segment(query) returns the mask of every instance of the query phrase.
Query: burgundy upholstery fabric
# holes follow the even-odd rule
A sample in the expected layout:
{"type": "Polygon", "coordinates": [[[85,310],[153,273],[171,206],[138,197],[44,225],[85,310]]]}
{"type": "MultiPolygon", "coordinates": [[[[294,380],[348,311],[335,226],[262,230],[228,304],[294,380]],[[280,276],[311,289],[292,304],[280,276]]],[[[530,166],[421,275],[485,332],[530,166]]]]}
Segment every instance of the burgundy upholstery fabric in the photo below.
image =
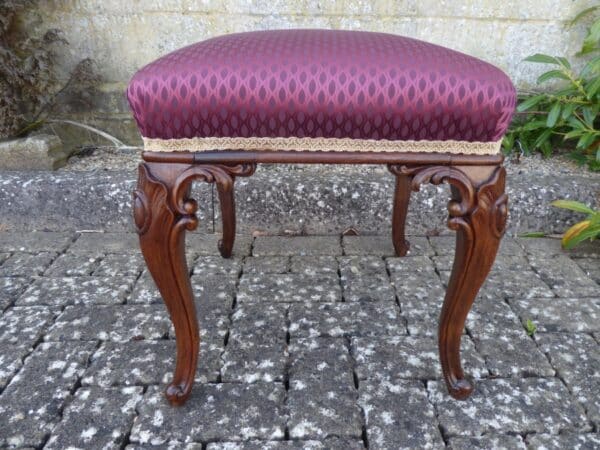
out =
{"type": "Polygon", "coordinates": [[[320,30],[278,30],[234,34],[213,38],[175,51],[146,66],[134,75],[127,90],[127,96],[142,135],[148,138],[170,139],[204,137],[311,137],[401,140],[449,140],[491,142],[501,139],[510,121],[515,105],[515,90],[509,78],[493,65],[449,49],[409,38],[380,33],[320,30]]]}

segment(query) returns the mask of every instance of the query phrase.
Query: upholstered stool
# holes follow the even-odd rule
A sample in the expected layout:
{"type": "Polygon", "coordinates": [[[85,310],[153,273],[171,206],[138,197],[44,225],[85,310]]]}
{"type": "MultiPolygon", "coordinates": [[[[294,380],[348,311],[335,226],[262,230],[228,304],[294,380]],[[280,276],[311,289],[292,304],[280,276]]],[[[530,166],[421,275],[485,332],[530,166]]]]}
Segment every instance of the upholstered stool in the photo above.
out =
{"type": "Polygon", "coordinates": [[[234,184],[236,177],[252,175],[259,163],[386,164],[396,179],[392,224],[395,253],[404,256],[409,248],[403,233],[411,189],[417,191],[422,183],[451,184],[448,226],[457,232],[455,259],[439,323],[439,350],[443,374],[450,394],[457,399],[468,397],[473,388],[461,368],[460,342],[466,316],[493,263],[507,219],[507,202],[500,144],[515,108],[515,91],[508,77],[493,65],[457,52],[408,38],[379,33],[317,30],[284,30],[235,34],[209,39],[174,52],[142,68],[133,78],[126,93],[145,144],[137,188],[133,195],[134,217],[146,263],[163,297],[175,327],[177,343],[175,376],[165,392],[170,402],[180,405],[191,394],[199,349],[199,334],[184,248],[184,233],[197,227],[197,203],[189,195],[194,179],[217,184],[223,223],[223,236],[218,246],[223,257],[230,257],[235,233],[234,184]]]}

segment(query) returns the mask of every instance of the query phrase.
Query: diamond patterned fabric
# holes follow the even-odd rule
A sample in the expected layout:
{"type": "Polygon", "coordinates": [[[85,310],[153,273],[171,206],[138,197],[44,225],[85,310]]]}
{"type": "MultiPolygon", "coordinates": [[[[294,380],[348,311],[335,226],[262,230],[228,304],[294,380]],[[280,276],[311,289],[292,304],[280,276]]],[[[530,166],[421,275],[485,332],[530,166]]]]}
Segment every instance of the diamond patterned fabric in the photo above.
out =
{"type": "Polygon", "coordinates": [[[504,136],[514,110],[516,97],[512,82],[500,69],[473,57],[435,45],[404,37],[381,33],[323,30],[276,30],[234,34],[217,37],[177,50],[147,65],[134,75],[127,90],[127,96],[143,138],[159,139],[207,138],[211,137],[334,138],[403,141],[440,141],[497,142],[504,136]]]}

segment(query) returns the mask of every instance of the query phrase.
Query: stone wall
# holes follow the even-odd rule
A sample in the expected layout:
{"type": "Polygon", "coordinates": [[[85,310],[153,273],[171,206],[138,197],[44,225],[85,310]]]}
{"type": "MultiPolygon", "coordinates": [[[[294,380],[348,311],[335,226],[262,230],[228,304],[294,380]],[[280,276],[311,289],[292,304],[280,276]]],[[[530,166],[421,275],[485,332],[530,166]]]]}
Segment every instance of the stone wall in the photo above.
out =
{"type": "Polygon", "coordinates": [[[61,28],[70,44],[61,55],[59,63],[66,71],[82,58],[90,57],[96,60],[100,71],[106,82],[96,95],[94,108],[90,111],[74,111],[63,108],[62,114],[102,128],[130,143],[139,142],[122,94],[128,80],[135,70],[159,56],[182,46],[219,34],[262,29],[287,28],[327,28],[381,31],[414,37],[439,44],[471,54],[493,63],[508,72],[520,88],[531,87],[542,68],[521,61],[529,54],[541,52],[572,57],[576,53],[584,33],[584,26],[568,27],[566,23],[580,11],[596,2],[589,0],[453,0],[379,0],[367,1],[345,0],[152,0],[47,0],[38,2],[38,9],[25,18],[41,32],[48,28],[61,28]]]}

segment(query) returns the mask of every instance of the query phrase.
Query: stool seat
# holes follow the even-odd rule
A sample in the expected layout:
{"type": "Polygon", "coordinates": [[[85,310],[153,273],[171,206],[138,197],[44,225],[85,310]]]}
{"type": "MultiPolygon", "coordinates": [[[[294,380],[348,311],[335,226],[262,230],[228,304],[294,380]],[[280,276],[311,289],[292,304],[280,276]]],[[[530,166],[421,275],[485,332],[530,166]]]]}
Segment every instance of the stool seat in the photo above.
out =
{"type": "Polygon", "coordinates": [[[134,75],[127,89],[128,100],[148,151],[273,150],[372,152],[432,152],[481,155],[497,154],[514,110],[516,95],[510,79],[498,68],[476,58],[432,44],[405,37],[382,33],[323,30],[276,30],[234,34],[213,38],[175,51],[147,65],[134,75]]]}

